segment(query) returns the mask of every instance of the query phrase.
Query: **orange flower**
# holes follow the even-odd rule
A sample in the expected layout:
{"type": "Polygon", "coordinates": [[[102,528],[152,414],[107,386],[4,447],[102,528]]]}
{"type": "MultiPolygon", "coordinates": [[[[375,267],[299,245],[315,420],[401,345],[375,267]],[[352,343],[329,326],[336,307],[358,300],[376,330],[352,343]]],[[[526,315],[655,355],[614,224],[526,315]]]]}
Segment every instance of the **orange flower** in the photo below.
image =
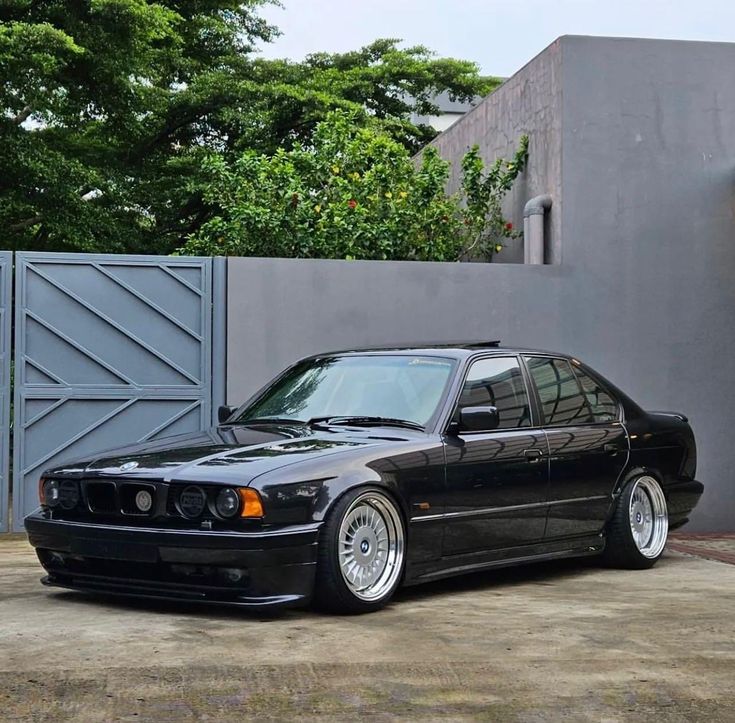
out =
{"type": "Polygon", "coordinates": [[[352,199],[350,199],[347,203],[347,204],[350,208],[354,210],[357,206],[358,204],[356,200],[352,199]]]}

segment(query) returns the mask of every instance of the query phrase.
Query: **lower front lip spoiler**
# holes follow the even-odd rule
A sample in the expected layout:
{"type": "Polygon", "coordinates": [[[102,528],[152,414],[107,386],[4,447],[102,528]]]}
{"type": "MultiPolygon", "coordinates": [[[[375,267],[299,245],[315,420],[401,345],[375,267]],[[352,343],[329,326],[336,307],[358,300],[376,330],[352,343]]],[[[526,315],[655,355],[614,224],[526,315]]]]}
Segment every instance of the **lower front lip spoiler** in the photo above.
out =
{"type": "Polygon", "coordinates": [[[278,595],[257,597],[239,596],[235,599],[227,600],[208,597],[206,593],[182,589],[174,591],[154,585],[143,585],[127,583],[117,583],[112,580],[86,580],[75,576],[67,580],[49,575],[41,578],[42,585],[87,593],[147,600],[158,600],[164,602],[182,602],[253,609],[269,609],[285,607],[300,606],[308,602],[308,597],[304,595],[278,595]]]}

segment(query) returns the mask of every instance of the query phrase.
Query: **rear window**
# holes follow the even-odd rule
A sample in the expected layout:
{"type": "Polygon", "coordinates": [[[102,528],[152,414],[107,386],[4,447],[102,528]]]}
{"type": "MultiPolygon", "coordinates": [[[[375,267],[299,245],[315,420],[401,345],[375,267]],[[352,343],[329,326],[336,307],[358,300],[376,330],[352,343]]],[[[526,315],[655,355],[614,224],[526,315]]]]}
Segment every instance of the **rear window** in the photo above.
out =
{"type": "Polygon", "coordinates": [[[619,406],[616,400],[591,377],[576,365],[573,370],[577,377],[595,422],[605,422],[614,421],[619,418],[619,406]]]}
{"type": "Polygon", "coordinates": [[[568,361],[561,359],[534,357],[524,357],[539,394],[545,425],[570,425],[588,423],[595,421],[592,412],[568,361]]]}

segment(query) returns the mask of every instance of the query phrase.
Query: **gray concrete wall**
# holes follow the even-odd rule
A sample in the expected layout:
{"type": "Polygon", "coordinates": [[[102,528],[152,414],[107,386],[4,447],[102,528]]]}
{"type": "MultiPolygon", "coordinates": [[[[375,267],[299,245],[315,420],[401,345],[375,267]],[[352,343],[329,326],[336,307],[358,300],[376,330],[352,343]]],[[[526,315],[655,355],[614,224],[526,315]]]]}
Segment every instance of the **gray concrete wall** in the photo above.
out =
{"type": "Polygon", "coordinates": [[[544,299],[555,297],[562,289],[563,268],[500,264],[481,264],[232,258],[228,259],[228,403],[238,404],[281,370],[303,356],[325,351],[394,343],[500,338],[505,342],[554,346],[557,323],[549,318],[544,299]]]}
{"type": "Polygon", "coordinates": [[[621,384],[646,407],[679,409],[690,415],[699,446],[699,475],[709,488],[696,514],[693,529],[735,529],[735,466],[731,461],[730,434],[735,406],[735,73],[735,44],[571,37],[560,39],[563,61],[563,263],[571,282],[560,300],[560,312],[572,322],[564,330],[564,341],[577,337],[588,356],[610,361],[621,384]]]}
{"type": "Polygon", "coordinates": [[[531,133],[531,156],[522,199],[549,190],[554,197],[553,234],[563,249],[555,265],[532,267],[514,264],[451,264],[231,259],[229,265],[228,398],[235,404],[296,358],[327,349],[429,339],[500,338],[507,344],[547,348],[576,354],[609,377],[647,408],[682,411],[690,416],[699,446],[699,476],[708,488],[689,530],[735,530],[735,467],[730,460],[729,433],[735,408],[735,108],[735,45],[564,37],[545,51],[437,141],[442,153],[458,158],[472,142],[482,142],[487,159],[509,150],[522,130],[531,133]],[[503,92],[510,108],[495,107],[503,92]]]}
{"type": "MultiPolygon", "coordinates": [[[[549,226],[547,258],[556,263],[560,262],[561,216],[556,210],[556,204],[561,202],[561,104],[561,49],[558,42],[553,44],[509,79],[485,100],[432,142],[443,158],[452,161],[452,173],[449,185],[450,192],[456,191],[461,180],[461,157],[475,144],[479,145],[481,154],[486,163],[490,164],[500,157],[511,158],[523,133],[530,135],[529,157],[531,161],[526,172],[519,177],[507,197],[504,209],[506,215],[518,228],[522,228],[524,205],[528,199],[540,194],[552,194],[555,206],[549,216],[549,226]]],[[[496,262],[523,263],[523,241],[519,239],[507,242],[506,248],[492,259],[496,262]]]]}

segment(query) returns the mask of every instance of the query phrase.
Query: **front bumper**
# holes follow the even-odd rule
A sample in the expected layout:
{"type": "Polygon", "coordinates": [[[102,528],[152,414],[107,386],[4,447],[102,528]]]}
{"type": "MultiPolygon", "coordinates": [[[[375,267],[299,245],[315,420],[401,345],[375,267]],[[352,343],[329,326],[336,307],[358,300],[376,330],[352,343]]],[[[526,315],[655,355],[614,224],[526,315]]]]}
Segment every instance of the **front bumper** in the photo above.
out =
{"type": "Polygon", "coordinates": [[[42,580],[43,584],[97,593],[196,602],[222,603],[253,608],[307,604],[312,596],[315,574],[319,524],[291,526],[279,529],[255,532],[156,529],[66,521],[50,519],[40,509],[24,519],[29,538],[48,576],[42,580]]]}

